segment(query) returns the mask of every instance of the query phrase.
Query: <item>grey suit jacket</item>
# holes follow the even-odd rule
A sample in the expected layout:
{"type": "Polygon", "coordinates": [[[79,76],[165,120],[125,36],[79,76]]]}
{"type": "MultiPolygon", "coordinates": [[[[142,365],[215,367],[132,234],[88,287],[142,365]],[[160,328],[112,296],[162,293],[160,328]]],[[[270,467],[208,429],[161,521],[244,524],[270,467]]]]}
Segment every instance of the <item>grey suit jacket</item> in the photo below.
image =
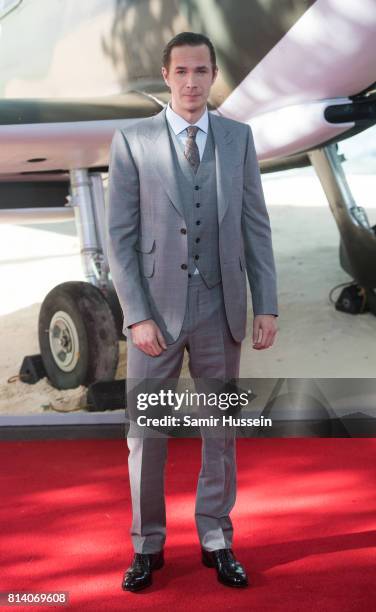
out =
{"type": "MultiPolygon", "coordinates": [[[[180,267],[188,262],[187,234],[180,231],[185,226],[179,180],[173,173],[173,161],[164,109],[159,113],[115,132],[111,145],[109,169],[109,193],[106,217],[108,254],[112,278],[124,315],[124,330],[134,323],[151,318],[159,325],[168,344],[178,339],[185,313],[188,281],[187,271],[180,267]]],[[[245,124],[208,113],[215,143],[220,264],[227,319],[233,338],[240,342],[245,336],[247,310],[246,269],[251,291],[254,314],[277,314],[276,278],[268,213],[266,209],[251,129],[245,124]]]]}

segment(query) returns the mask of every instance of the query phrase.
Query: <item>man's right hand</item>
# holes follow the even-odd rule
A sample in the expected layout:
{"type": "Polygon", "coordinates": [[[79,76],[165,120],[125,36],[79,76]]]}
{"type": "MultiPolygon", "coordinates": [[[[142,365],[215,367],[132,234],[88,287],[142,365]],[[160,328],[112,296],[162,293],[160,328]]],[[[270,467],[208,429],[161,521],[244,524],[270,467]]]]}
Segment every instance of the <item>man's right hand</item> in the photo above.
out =
{"type": "Polygon", "coordinates": [[[134,345],[146,354],[154,357],[160,355],[162,351],[167,349],[167,346],[163,336],[158,326],[152,319],[148,319],[131,325],[132,340],[134,345]]]}

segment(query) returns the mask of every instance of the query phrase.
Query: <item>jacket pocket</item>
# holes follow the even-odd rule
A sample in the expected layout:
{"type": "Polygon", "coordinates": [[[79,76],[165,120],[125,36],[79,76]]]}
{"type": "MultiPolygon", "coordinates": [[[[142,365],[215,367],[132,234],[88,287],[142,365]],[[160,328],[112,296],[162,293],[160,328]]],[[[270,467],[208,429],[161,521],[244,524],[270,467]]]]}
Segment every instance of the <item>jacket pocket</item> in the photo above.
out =
{"type": "Polygon", "coordinates": [[[154,248],[155,243],[155,239],[151,236],[145,235],[139,237],[138,241],[135,247],[135,250],[142,253],[146,253],[147,254],[152,252],[154,248]]]}

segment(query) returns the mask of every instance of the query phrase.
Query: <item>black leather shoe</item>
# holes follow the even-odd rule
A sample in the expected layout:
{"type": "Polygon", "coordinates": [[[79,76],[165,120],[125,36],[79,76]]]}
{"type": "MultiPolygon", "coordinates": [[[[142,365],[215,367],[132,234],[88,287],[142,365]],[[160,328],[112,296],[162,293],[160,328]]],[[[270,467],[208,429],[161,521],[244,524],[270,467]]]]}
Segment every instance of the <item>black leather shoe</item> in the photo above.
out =
{"type": "Polygon", "coordinates": [[[248,586],[248,579],[245,571],[241,564],[235,559],[232,549],[220,549],[213,551],[208,551],[202,548],[202,561],[205,566],[216,568],[218,580],[225,585],[236,587],[244,587],[248,586]]]}
{"type": "Polygon", "coordinates": [[[150,586],[152,583],[152,570],[154,570],[162,568],[164,564],[164,554],[162,549],[160,552],[149,554],[135,553],[131,566],[125,571],[122,583],[122,589],[125,590],[134,592],[150,586]]]}

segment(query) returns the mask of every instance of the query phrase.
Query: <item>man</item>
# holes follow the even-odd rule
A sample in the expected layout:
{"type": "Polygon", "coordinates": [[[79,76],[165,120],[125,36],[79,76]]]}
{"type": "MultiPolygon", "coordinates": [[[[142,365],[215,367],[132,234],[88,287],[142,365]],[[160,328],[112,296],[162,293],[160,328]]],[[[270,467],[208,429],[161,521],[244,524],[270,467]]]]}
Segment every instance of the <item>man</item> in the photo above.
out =
{"type": "MultiPolygon", "coordinates": [[[[184,32],[172,39],[164,49],[162,75],[171,92],[170,104],[158,114],[116,132],[111,145],[108,217],[108,249],[112,276],[124,314],[124,329],[128,334],[127,380],[178,379],[181,370],[184,348],[188,349],[190,374],[196,379],[215,378],[225,381],[238,377],[241,346],[246,326],[246,271],[250,284],[254,312],[253,347],[258,350],[270,348],[276,335],[277,302],[275,272],[270,229],[251,130],[244,124],[207,113],[207,100],[218,71],[213,44],[202,34],[184,32]]],[[[136,591],[151,584],[152,570],[163,567],[166,530],[164,479],[167,437],[137,434],[131,424],[128,435],[130,480],[133,514],[131,532],[135,555],[123,578],[122,589],[136,591]]],[[[247,586],[247,574],[232,552],[233,529],[229,514],[235,503],[236,489],[235,435],[227,433],[221,437],[205,436],[202,441],[202,465],[197,488],[195,517],[204,565],[216,568],[219,581],[229,586],[247,586]]]]}

